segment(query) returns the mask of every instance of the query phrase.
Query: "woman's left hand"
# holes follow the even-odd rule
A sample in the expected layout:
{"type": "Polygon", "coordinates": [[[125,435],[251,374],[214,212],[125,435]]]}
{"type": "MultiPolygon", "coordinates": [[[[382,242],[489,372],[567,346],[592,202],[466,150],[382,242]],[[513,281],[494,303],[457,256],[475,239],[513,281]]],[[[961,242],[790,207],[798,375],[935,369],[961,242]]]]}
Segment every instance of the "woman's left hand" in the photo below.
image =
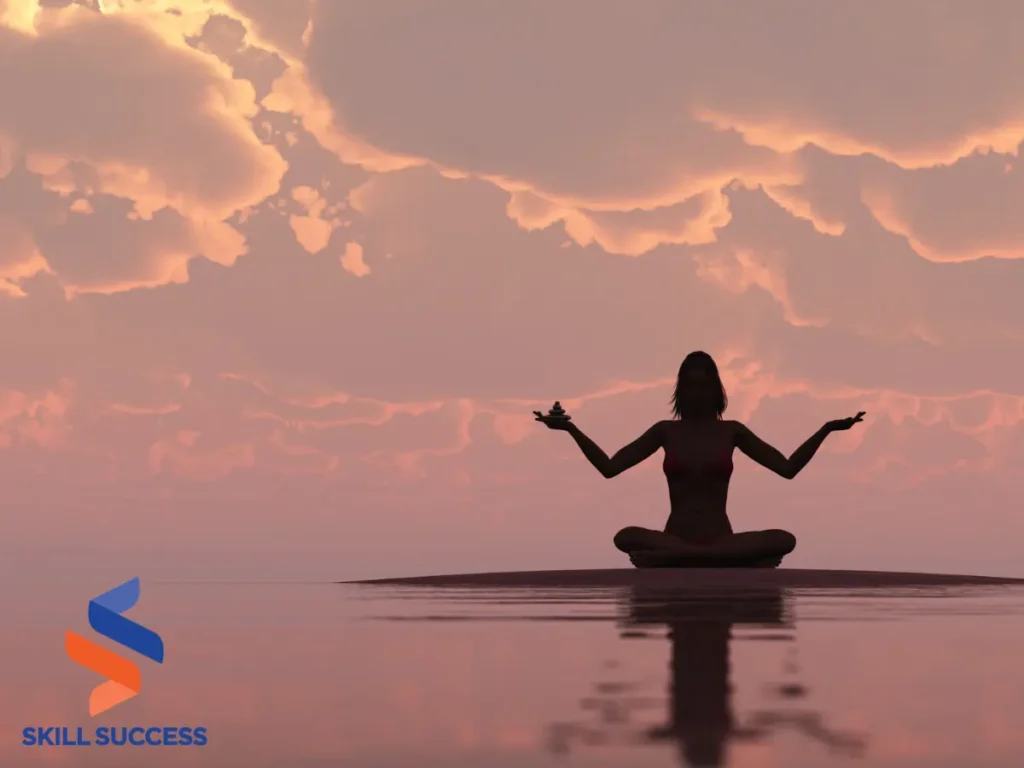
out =
{"type": "Polygon", "coordinates": [[[825,426],[830,431],[843,431],[851,429],[854,424],[862,422],[865,412],[859,412],[853,417],[830,421],[825,426]]]}

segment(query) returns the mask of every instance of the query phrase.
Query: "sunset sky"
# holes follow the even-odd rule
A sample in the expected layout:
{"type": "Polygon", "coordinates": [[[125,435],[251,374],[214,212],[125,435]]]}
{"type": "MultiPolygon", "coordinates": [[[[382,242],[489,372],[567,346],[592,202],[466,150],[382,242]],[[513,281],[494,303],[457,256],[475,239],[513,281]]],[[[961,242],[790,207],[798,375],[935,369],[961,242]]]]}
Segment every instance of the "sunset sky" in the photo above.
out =
{"type": "Polygon", "coordinates": [[[788,454],[825,421],[867,411],[865,423],[834,437],[795,481],[784,481],[737,455],[729,510],[736,529],[787,527],[800,541],[787,566],[966,572],[1024,576],[1024,305],[1024,171],[1016,157],[1024,135],[1024,4],[1009,1],[591,0],[0,0],[0,472],[5,578],[29,572],[61,579],[342,579],[455,571],[628,566],[609,541],[622,525],[662,526],[669,506],[659,457],[610,482],[588,465],[569,438],[533,423],[530,411],[558,400],[609,454],[667,415],[673,375],[686,352],[705,348],[719,361],[731,401],[727,413],[788,454]]]}

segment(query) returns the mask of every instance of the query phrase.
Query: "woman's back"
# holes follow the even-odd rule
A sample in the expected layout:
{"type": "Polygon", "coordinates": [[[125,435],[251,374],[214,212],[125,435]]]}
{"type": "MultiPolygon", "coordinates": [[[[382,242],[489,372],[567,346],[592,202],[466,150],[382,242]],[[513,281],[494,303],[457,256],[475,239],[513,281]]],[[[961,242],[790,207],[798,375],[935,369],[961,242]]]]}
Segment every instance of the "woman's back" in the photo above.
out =
{"type": "Polygon", "coordinates": [[[671,512],[664,531],[695,543],[713,540],[733,532],[726,510],[729,483],[733,469],[732,455],[735,444],[735,421],[680,419],[661,423],[664,455],[663,467],[669,487],[671,512]]]}

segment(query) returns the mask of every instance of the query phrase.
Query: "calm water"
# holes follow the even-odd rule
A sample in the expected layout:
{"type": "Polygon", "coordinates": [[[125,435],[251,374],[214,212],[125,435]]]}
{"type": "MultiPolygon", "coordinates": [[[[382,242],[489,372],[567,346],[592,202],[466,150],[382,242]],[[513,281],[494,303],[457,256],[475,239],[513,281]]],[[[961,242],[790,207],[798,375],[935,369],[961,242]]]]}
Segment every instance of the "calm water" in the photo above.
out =
{"type": "Polygon", "coordinates": [[[138,697],[90,720],[86,709],[90,690],[99,680],[64,657],[64,629],[90,635],[83,602],[107,585],[6,599],[0,658],[3,664],[2,765],[137,766],[378,766],[391,768],[541,766],[718,766],[815,768],[836,765],[1002,768],[1024,764],[1024,665],[1017,658],[1024,641],[1024,591],[1006,587],[846,592],[770,590],[755,594],[666,595],[616,590],[434,590],[324,585],[178,585],[143,583],[142,601],[128,615],[161,634],[167,650],[163,666],[141,659],[144,689],[138,697]],[[82,726],[87,735],[97,726],[206,726],[210,738],[207,747],[22,747],[23,727],[82,726]]]}

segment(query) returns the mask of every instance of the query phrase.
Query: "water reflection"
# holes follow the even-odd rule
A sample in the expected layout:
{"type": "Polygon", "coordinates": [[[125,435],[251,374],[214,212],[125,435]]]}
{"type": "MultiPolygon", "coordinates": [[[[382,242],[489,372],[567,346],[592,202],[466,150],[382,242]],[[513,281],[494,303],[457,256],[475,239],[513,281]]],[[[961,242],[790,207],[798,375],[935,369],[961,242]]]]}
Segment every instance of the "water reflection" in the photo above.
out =
{"type": "Polygon", "coordinates": [[[864,737],[828,728],[823,716],[811,707],[809,689],[800,682],[795,626],[791,616],[791,602],[780,588],[766,588],[756,591],[684,594],[634,588],[624,603],[619,636],[624,639],[667,638],[670,648],[667,720],[657,726],[634,727],[633,717],[639,710],[665,709],[664,699],[644,697],[639,685],[607,682],[596,683],[594,695],[582,699],[580,707],[596,715],[596,723],[557,723],[548,729],[548,747],[554,753],[567,754],[576,746],[674,744],[678,751],[680,765],[707,768],[727,765],[729,743],[765,741],[782,728],[793,728],[835,752],[862,758],[866,745],[864,737]],[[752,630],[745,639],[783,642],[786,646],[780,679],[769,691],[769,705],[751,713],[738,722],[733,706],[730,655],[735,629],[752,630]]]}

